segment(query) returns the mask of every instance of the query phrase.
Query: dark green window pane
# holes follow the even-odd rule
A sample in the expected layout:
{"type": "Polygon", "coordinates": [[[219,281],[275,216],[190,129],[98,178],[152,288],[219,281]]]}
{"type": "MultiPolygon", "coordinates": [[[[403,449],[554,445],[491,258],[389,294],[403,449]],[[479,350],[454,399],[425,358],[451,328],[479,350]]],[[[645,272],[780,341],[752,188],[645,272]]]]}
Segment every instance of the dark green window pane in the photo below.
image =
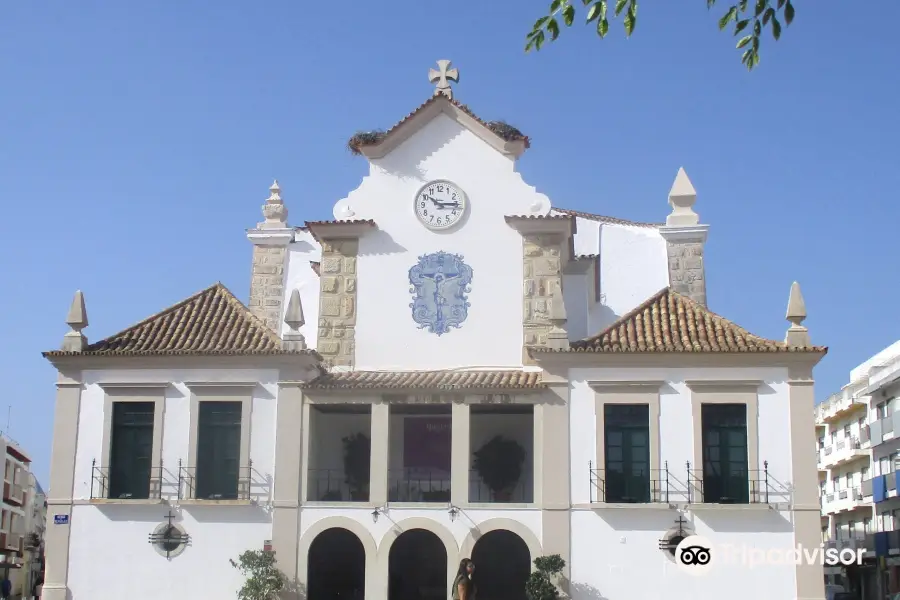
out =
{"type": "Polygon", "coordinates": [[[112,402],[112,425],[110,449],[109,486],[109,497],[119,499],[149,499],[152,461],[155,402],[112,402]]]}
{"type": "Polygon", "coordinates": [[[241,421],[242,403],[238,401],[203,401],[199,403],[196,478],[196,497],[203,499],[237,499],[240,468],[241,421]]]}
{"type": "Polygon", "coordinates": [[[703,497],[705,502],[718,503],[749,503],[749,481],[747,439],[747,413],[745,404],[703,404],[701,409],[703,458],[702,473],[703,497]]]}
{"type": "Polygon", "coordinates": [[[630,405],[620,404],[604,405],[604,426],[605,454],[604,477],[605,502],[649,502],[651,475],[649,469],[649,406],[645,404],[630,405]]]}

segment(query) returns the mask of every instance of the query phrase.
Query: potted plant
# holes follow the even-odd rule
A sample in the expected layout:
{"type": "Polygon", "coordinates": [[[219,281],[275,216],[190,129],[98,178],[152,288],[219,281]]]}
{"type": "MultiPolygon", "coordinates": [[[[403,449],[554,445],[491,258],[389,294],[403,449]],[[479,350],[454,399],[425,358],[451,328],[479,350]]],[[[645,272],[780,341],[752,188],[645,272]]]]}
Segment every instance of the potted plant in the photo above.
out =
{"type": "Polygon", "coordinates": [[[511,498],[513,488],[518,482],[521,476],[523,463],[525,459],[525,451],[519,443],[514,440],[497,435],[484,444],[479,450],[474,453],[474,468],[482,480],[491,490],[495,501],[504,502],[511,498]]]}
{"type": "Polygon", "coordinates": [[[277,600],[282,592],[288,588],[288,580],[284,573],[278,569],[274,552],[263,550],[247,550],[240,555],[237,561],[229,559],[232,566],[239,570],[246,579],[238,594],[239,600],[277,600]]]}
{"type": "Polygon", "coordinates": [[[367,501],[369,496],[370,470],[370,438],[364,434],[359,432],[342,439],[344,450],[343,456],[345,481],[349,487],[351,501],[367,501]]]}
{"type": "Polygon", "coordinates": [[[556,600],[561,596],[555,583],[566,564],[559,554],[553,555],[537,557],[534,561],[535,568],[526,581],[525,589],[528,600],[556,600]]]}

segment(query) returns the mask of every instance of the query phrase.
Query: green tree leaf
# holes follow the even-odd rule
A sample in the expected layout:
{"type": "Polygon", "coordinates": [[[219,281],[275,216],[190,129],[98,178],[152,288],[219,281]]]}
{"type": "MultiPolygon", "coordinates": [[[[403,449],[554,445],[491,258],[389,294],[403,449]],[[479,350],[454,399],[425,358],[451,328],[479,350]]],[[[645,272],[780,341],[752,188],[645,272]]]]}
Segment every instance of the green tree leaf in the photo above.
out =
{"type": "Polygon", "coordinates": [[[773,38],[777,41],[780,37],[782,28],[780,23],[776,17],[772,17],[772,30],[773,38]]]}
{"type": "Polygon", "coordinates": [[[634,30],[636,23],[636,9],[635,4],[636,3],[632,2],[627,11],[624,19],[624,23],[626,32],[626,37],[630,37],[634,30]]]}
{"type": "Polygon", "coordinates": [[[755,16],[758,17],[764,12],[768,4],[768,0],[757,0],[755,10],[755,16]]]}
{"type": "Polygon", "coordinates": [[[599,17],[604,17],[606,12],[606,4],[605,0],[600,0],[591,6],[588,12],[587,17],[587,22],[591,22],[599,17]]]}
{"type": "Polygon", "coordinates": [[[746,28],[749,23],[749,19],[743,19],[745,20],[738,21],[736,24],[735,28],[734,35],[738,34],[746,28]]]}
{"type": "Polygon", "coordinates": [[[629,0],[617,0],[615,7],[615,16],[619,16],[621,12],[624,8],[628,1],[629,0]]]}
{"type": "Polygon", "coordinates": [[[536,21],[533,27],[533,33],[542,28],[544,24],[548,21],[550,17],[549,16],[545,16],[536,20],[536,21]]]}
{"type": "Polygon", "coordinates": [[[747,45],[751,40],[753,36],[751,35],[747,35],[740,39],[735,47],[739,49],[747,45]]]}
{"type": "Polygon", "coordinates": [[[559,25],[555,18],[549,20],[546,26],[547,31],[551,34],[551,41],[555,41],[558,37],[560,32],[559,25]]]}
{"type": "Polygon", "coordinates": [[[575,16],[575,7],[569,3],[562,11],[564,21],[567,27],[573,24],[575,16]]]}
{"type": "Polygon", "coordinates": [[[561,6],[563,2],[563,0],[552,0],[549,11],[552,15],[553,14],[557,12],[561,6]]]}
{"type": "Polygon", "coordinates": [[[763,17],[763,25],[767,25],[771,18],[775,16],[775,9],[774,9],[770,7],[764,12],[763,17]]]}
{"type": "Polygon", "coordinates": [[[723,30],[731,20],[735,19],[737,15],[737,7],[733,5],[719,21],[718,24],[720,30],[723,30]]]}
{"type": "Polygon", "coordinates": [[[605,17],[598,20],[597,32],[601,38],[605,37],[608,32],[609,26],[608,21],[605,17]]]}
{"type": "Polygon", "coordinates": [[[784,13],[785,23],[789,26],[793,20],[795,15],[795,11],[792,3],[788,0],[784,8],[784,13]]]}

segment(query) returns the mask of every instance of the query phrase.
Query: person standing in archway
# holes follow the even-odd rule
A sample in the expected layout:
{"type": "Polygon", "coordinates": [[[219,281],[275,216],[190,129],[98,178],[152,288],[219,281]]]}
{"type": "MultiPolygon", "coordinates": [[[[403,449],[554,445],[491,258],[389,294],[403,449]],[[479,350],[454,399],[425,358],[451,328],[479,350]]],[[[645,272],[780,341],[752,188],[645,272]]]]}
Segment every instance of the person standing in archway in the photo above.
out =
{"type": "Polygon", "coordinates": [[[475,568],[474,562],[468,558],[464,558],[460,562],[459,568],[452,587],[451,594],[452,600],[474,600],[474,588],[472,580],[472,576],[475,568]]]}

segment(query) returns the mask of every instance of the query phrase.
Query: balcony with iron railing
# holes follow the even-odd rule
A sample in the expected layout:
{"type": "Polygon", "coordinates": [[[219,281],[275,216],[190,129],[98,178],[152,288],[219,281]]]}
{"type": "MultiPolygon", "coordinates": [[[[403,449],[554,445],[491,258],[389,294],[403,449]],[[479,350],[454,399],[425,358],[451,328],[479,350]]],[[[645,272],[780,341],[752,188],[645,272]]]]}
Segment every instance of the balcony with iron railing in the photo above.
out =
{"type": "Polygon", "coordinates": [[[875,447],[900,435],[900,411],[896,411],[884,417],[876,420],[869,424],[869,429],[871,440],[871,446],[875,447]]]}
{"type": "Polygon", "coordinates": [[[823,423],[830,422],[847,417],[852,413],[859,410],[865,410],[867,407],[867,402],[852,392],[856,391],[846,387],[845,389],[831,396],[816,406],[814,410],[815,414],[815,419],[817,423],[823,423]]]}
{"type": "Polygon", "coordinates": [[[854,436],[849,438],[845,438],[823,448],[819,453],[819,458],[818,462],[821,469],[829,469],[841,464],[864,458],[869,458],[869,453],[867,449],[862,448],[862,443],[859,437],[854,436]]]}
{"type": "Polygon", "coordinates": [[[96,460],[93,460],[90,490],[90,500],[94,503],[117,502],[161,502],[161,491],[164,471],[162,466],[150,468],[148,472],[136,473],[112,472],[110,467],[103,467],[98,465],[96,460]]]}
{"type": "Polygon", "coordinates": [[[253,471],[252,460],[246,466],[238,467],[231,473],[218,473],[192,466],[186,466],[179,462],[178,471],[178,499],[182,502],[205,503],[243,503],[252,501],[253,471]]]}
{"type": "Polygon", "coordinates": [[[764,460],[763,469],[735,472],[726,477],[716,474],[704,475],[702,471],[692,468],[690,462],[686,463],[683,474],[678,476],[671,470],[668,463],[664,463],[663,469],[646,471],[640,470],[625,474],[621,472],[590,468],[591,504],[636,506],[643,505],[692,505],[696,507],[762,506],[769,507],[791,503],[791,492],[789,487],[775,479],[769,471],[768,462],[764,460]]]}
{"type": "Polygon", "coordinates": [[[822,499],[821,507],[824,514],[834,514],[853,510],[867,506],[861,486],[842,489],[826,493],[822,499]]]}

